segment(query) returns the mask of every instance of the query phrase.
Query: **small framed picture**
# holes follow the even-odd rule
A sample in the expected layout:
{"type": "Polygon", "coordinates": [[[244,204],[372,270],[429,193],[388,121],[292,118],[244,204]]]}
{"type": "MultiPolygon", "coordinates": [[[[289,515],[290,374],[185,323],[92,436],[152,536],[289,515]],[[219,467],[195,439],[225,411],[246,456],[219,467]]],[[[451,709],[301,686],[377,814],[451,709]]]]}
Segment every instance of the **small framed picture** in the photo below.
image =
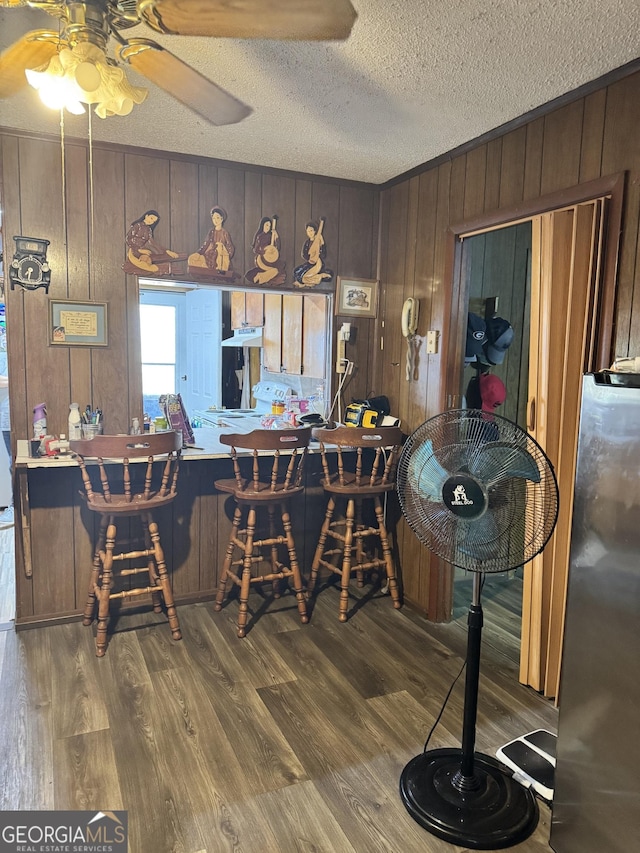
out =
{"type": "Polygon", "coordinates": [[[107,313],[107,304],[95,302],[80,302],[68,300],[57,300],[49,299],[49,345],[78,346],[108,346],[107,313]]]}
{"type": "Polygon", "coordinates": [[[376,318],[378,309],[378,290],[379,284],[378,280],[361,279],[338,277],[335,304],[335,314],[338,315],[367,318],[376,318]]]}

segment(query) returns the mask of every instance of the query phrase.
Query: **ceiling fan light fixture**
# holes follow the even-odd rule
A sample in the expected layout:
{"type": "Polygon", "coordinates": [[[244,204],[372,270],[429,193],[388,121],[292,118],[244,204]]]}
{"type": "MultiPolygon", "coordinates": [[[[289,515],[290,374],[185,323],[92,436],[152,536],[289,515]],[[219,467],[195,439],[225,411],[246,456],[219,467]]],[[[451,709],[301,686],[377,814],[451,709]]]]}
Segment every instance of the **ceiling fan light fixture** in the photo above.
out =
{"type": "Polygon", "coordinates": [[[128,115],[135,104],[141,103],[148,94],[147,88],[131,86],[123,69],[109,62],[103,50],[89,42],[79,42],[72,47],[65,46],[44,65],[36,69],[27,69],[25,73],[29,84],[38,91],[44,104],[54,109],[64,108],[77,115],[85,111],[81,104],[95,105],[95,114],[102,118],[113,115],[128,115]]]}

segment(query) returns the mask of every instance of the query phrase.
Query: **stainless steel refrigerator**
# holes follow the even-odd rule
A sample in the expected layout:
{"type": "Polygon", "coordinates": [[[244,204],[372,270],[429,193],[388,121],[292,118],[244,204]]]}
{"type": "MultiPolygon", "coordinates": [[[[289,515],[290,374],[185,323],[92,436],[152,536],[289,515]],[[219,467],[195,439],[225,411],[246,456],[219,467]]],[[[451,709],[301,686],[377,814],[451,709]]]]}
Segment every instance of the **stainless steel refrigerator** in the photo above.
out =
{"type": "Polygon", "coordinates": [[[565,629],[559,699],[559,715],[555,781],[550,844],[556,853],[629,853],[640,848],[640,374],[604,373],[584,376],[580,424],[565,629]]]}

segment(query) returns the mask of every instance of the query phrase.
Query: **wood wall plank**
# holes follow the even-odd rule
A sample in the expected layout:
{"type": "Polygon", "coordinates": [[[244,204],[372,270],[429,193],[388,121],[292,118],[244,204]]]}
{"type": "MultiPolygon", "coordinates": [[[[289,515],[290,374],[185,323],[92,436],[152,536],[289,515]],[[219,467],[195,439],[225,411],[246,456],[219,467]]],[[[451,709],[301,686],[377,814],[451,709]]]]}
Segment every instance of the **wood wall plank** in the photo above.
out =
{"type": "Polygon", "coordinates": [[[601,169],[602,159],[602,153],[605,119],[606,99],[607,93],[605,89],[601,89],[585,98],[583,120],[580,171],[580,182],[588,181],[599,177],[603,174],[601,169]]]}
{"type": "Polygon", "coordinates": [[[507,134],[503,138],[501,164],[499,207],[508,207],[514,205],[523,198],[524,188],[524,170],[526,141],[527,131],[526,127],[521,127],[507,134]]]}
{"type": "Polygon", "coordinates": [[[577,101],[546,116],[544,124],[544,136],[542,160],[541,194],[546,194],[578,183],[579,177],[580,147],[579,141],[581,137],[583,112],[583,101],[577,101]]]}
{"type": "MultiPolygon", "coordinates": [[[[50,241],[47,256],[52,272],[49,297],[67,299],[66,247],[63,210],[61,156],[60,146],[50,142],[44,143],[34,139],[22,139],[20,145],[20,181],[22,226],[27,235],[45,238],[50,241]]],[[[28,365],[37,365],[37,369],[26,367],[28,421],[22,425],[26,434],[31,425],[33,405],[42,401],[47,402],[49,432],[65,432],[68,419],[68,401],[69,354],[66,348],[50,347],[48,343],[49,308],[44,289],[24,292],[24,320],[25,354],[28,365]]]]}
{"type": "Polygon", "coordinates": [[[487,146],[480,146],[470,151],[466,159],[465,191],[464,200],[464,218],[470,218],[483,212],[485,203],[485,191],[487,172],[487,146]]]}
{"type": "Polygon", "coordinates": [[[169,182],[170,214],[170,241],[167,247],[179,253],[189,253],[195,251],[198,232],[198,165],[173,159],[170,163],[169,182]]]}
{"type": "Polygon", "coordinates": [[[523,199],[537,198],[542,194],[541,187],[542,154],[544,125],[544,116],[527,124],[526,131],[525,162],[523,199]]]}

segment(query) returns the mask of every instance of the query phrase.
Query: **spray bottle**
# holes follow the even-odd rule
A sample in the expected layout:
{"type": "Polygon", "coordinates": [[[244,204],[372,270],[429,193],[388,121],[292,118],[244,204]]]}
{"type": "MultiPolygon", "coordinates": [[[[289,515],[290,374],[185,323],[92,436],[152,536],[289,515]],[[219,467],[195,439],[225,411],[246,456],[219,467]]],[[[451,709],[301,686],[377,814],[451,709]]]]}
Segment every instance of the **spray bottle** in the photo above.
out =
{"type": "Polygon", "coordinates": [[[46,436],[47,430],[46,407],[46,403],[38,403],[33,410],[33,436],[34,440],[41,440],[46,436]]]}

